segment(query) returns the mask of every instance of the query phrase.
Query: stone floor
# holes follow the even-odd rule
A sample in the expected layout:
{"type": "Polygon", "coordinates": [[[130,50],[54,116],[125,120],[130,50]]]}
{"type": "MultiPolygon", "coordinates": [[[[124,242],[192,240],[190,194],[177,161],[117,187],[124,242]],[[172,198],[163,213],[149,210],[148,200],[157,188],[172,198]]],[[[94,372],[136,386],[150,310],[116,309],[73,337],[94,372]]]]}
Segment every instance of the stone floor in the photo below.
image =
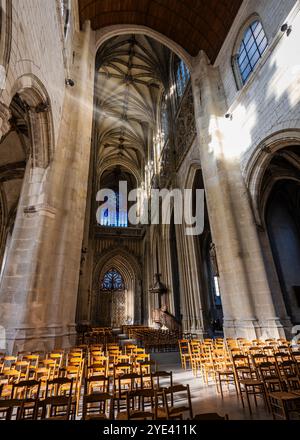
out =
{"type": "Polygon", "coordinates": [[[191,370],[184,371],[181,367],[179,353],[177,352],[170,352],[166,353],[155,353],[151,354],[151,358],[157,362],[157,370],[173,371],[173,379],[174,383],[189,384],[191,392],[193,410],[194,414],[216,412],[221,415],[228,414],[230,420],[265,420],[272,419],[271,413],[268,413],[262,400],[258,398],[258,405],[257,408],[251,399],[252,411],[251,415],[248,408],[243,408],[241,401],[237,396],[235,390],[231,385],[228,392],[226,384],[223,385],[224,393],[224,398],[222,399],[220,394],[217,393],[215,385],[212,383],[207,386],[203,383],[202,379],[194,377],[191,370]]]}

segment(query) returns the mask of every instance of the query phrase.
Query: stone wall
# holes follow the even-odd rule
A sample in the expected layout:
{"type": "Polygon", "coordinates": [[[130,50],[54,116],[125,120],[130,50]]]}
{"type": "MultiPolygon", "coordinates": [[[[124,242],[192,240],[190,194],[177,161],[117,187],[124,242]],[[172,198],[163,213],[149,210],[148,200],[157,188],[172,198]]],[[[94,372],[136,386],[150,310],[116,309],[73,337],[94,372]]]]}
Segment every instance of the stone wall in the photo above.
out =
{"type": "Polygon", "coordinates": [[[298,1],[294,0],[279,1],[275,0],[262,1],[256,0],[245,0],[233,24],[214,65],[220,67],[220,75],[223,83],[227,106],[227,112],[232,114],[232,131],[238,130],[237,136],[239,143],[239,152],[241,159],[241,166],[244,173],[249,159],[257,147],[265,138],[278,131],[300,128],[300,85],[299,81],[300,73],[300,54],[298,48],[300,33],[300,5],[298,1]],[[244,23],[253,14],[258,14],[268,40],[268,46],[245,85],[239,91],[235,80],[232,65],[232,57],[239,33],[244,23]],[[279,29],[285,22],[292,26],[292,32],[288,36],[279,29]]]}

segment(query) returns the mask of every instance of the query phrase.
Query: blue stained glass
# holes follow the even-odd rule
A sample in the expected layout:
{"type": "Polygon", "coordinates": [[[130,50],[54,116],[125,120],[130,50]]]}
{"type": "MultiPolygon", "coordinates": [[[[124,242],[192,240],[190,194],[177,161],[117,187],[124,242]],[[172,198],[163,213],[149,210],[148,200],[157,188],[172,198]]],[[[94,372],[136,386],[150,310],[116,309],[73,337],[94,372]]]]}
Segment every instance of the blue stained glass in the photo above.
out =
{"type": "Polygon", "coordinates": [[[107,290],[111,291],[116,290],[123,290],[124,288],[124,284],[123,279],[121,275],[116,269],[113,268],[106,272],[103,279],[101,283],[101,290],[107,290]]]}
{"type": "Polygon", "coordinates": [[[190,74],[188,69],[185,64],[182,60],[180,60],[177,65],[176,74],[176,82],[177,94],[179,98],[184,94],[185,89],[190,77],[190,74]]]}
{"type": "MultiPolygon", "coordinates": [[[[117,227],[128,227],[128,220],[127,211],[121,208],[121,203],[122,199],[119,193],[115,192],[115,196],[113,200],[110,200],[110,207],[104,209],[100,209],[100,225],[104,226],[117,227]]],[[[106,196],[104,202],[107,202],[107,198],[106,196]]]]}

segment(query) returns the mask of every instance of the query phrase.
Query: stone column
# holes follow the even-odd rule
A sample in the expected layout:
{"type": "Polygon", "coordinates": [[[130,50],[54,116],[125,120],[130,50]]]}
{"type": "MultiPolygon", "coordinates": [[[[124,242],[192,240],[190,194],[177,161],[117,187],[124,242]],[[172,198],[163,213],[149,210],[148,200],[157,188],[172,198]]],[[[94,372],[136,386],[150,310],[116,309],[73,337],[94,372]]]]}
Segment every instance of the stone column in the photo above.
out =
{"type": "MultiPolygon", "coordinates": [[[[93,288],[93,256],[94,252],[93,239],[93,220],[91,216],[96,215],[96,208],[93,210],[94,204],[92,200],[93,188],[93,164],[94,154],[91,152],[90,159],[89,182],[88,187],[87,200],[84,225],[85,224],[82,244],[82,248],[79,283],[76,316],[76,324],[91,325],[91,303],[92,297],[91,293],[93,288]]],[[[95,144],[93,148],[96,148],[95,144]]]]}
{"type": "Polygon", "coordinates": [[[199,275],[197,270],[196,257],[194,250],[194,236],[189,236],[185,235],[184,226],[180,225],[177,225],[178,237],[178,244],[179,248],[178,257],[179,268],[181,280],[181,298],[182,326],[184,331],[199,335],[197,336],[202,339],[205,335],[203,319],[203,310],[201,302],[201,297],[198,279],[199,275]]]}
{"type": "Polygon", "coordinates": [[[75,315],[87,192],[93,109],[94,71],[94,58],[90,26],[87,22],[84,31],[77,34],[74,43],[74,61],[71,76],[75,84],[73,88],[67,85],[61,123],[53,160],[47,168],[34,167],[34,161],[30,159],[27,166],[10,247],[0,288],[0,325],[4,327],[6,332],[6,345],[9,351],[41,349],[50,349],[55,346],[67,346],[75,342],[74,335],[75,315]]]}
{"type": "Polygon", "coordinates": [[[251,338],[272,336],[277,337],[282,336],[284,332],[280,322],[276,316],[254,220],[241,171],[239,153],[242,149],[243,137],[234,132],[234,124],[230,126],[231,120],[225,118],[226,108],[225,96],[218,69],[211,66],[205,54],[201,52],[195,61],[192,71],[192,81],[198,137],[200,141],[200,154],[209,215],[213,239],[216,245],[216,249],[220,274],[220,284],[224,318],[224,332],[227,337],[244,337],[251,338]]]}

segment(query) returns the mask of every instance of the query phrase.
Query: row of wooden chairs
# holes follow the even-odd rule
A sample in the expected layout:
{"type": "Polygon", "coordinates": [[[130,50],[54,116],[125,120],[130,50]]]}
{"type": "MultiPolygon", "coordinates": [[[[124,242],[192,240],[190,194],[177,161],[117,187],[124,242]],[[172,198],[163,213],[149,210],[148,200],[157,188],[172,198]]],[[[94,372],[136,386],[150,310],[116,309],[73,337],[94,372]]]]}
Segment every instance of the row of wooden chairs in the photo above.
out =
{"type": "Polygon", "coordinates": [[[293,341],[292,343],[283,339],[262,341],[256,340],[250,342],[241,338],[237,340],[207,340],[203,341],[191,340],[180,340],[179,344],[182,366],[185,370],[190,366],[195,376],[199,374],[205,384],[214,383],[217,391],[223,397],[223,383],[227,384],[228,389],[233,386],[244,407],[246,401],[250,413],[252,412],[251,401],[252,397],[257,407],[257,399],[262,398],[267,410],[272,412],[274,418],[281,415],[286,419],[288,414],[287,408],[288,404],[294,412],[299,415],[300,379],[300,346],[293,341]]]}
{"type": "Polygon", "coordinates": [[[182,418],[186,412],[189,418],[193,418],[189,386],[174,385],[172,372],[156,371],[156,365],[144,349],[131,344],[121,348],[116,343],[102,344],[97,343],[90,346],[83,344],[68,351],[60,350],[54,350],[48,353],[35,353],[21,352],[16,356],[2,356],[1,361],[0,390],[0,418],[8,420],[13,418],[18,419],[43,419],[47,418],[68,419],[78,417],[80,407],[82,411],[82,418],[97,417],[118,418],[122,419],[135,417],[144,418],[148,413],[149,418],[182,418]],[[175,396],[180,396],[179,406],[176,402],[175,396]]]}
{"type": "MultiPolygon", "coordinates": [[[[82,418],[116,418],[121,419],[144,418],[167,419],[182,418],[187,411],[189,417],[193,418],[189,386],[173,385],[171,373],[159,371],[151,374],[145,388],[142,376],[135,374],[124,374],[119,376],[117,382],[113,380],[113,388],[109,384],[111,378],[96,376],[86,380],[84,389],[82,418]],[[168,378],[168,386],[161,386],[160,380],[168,378]],[[179,405],[175,403],[177,394],[179,398],[179,405]],[[145,410],[146,405],[152,408],[145,410]]],[[[34,380],[22,381],[13,384],[10,399],[0,399],[0,418],[10,420],[14,415],[16,419],[43,419],[47,418],[64,419],[75,418],[78,401],[73,392],[74,380],[66,378],[58,378],[47,381],[44,389],[42,389],[42,382],[34,380]]]]}

